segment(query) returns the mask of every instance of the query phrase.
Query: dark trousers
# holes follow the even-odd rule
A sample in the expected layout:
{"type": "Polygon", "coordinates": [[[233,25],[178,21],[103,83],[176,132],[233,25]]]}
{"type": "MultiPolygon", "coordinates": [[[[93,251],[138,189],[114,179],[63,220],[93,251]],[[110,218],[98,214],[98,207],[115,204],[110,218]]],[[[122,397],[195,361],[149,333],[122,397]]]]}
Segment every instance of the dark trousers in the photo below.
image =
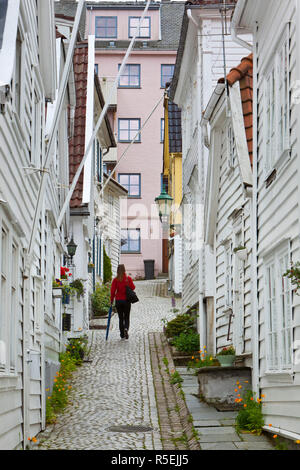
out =
{"type": "Polygon", "coordinates": [[[117,300],[116,303],[116,308],[118,313],[119,319],[119,324],[120,334],[121,338],[124,338],[124,331],[125,329],[129,329],[130,318],[130,314],[131,304],[128,302],[124,300],[117,300]]]}

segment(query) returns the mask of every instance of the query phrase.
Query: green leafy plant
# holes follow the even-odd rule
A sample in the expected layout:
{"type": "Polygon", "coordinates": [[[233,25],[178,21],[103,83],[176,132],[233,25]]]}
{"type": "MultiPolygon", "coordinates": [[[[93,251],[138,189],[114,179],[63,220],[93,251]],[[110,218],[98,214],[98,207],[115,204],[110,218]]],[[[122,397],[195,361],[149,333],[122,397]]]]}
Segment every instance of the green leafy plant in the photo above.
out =
{"type": "Polygon", "coordinates": [[[188,314],[180,314],[182,315],[177,315],[175,318],[168,322],[165,326],[165,333],[168,338],[170,338],[178,336],[182,333],[187,333],[191,331],[195,331],[194,324],[194,319],[188,314]]]}
{"type": "Polygon", "coordinates": [[[243,398],[237,399],[236,398],[236,402],[240,402],[243,404],[241,409],[240,409],[236,418],[236,427],[237,431],[245,430],[260,435],[262,431],[264,424],[264,420],[262,412],[262,407],[261,398],[255,399],[255,394],[250,390],[248,390],[243,393],[243,398]]]}
{"type": "Polygon", "coordinates": [[[106,252],[105,248],[104,246],[103,253],[103,257],[104,255],[103,262],[103,283],[105,284],[111,282],[112,278],[112,268],[111,261],[106,252]]]}
{"type": "MultiPolygon", "coordinates": [[[[60,364],[60,369],[56,374],[54,380],[53,386],[52,393],[47,396],[46,407],[46,420],[47,424],[55,423],[57,413],[63,412],[68,403],[68,397],[72,387],[68,383],[73,373],[76,369],[76,359],[70,354],[71,353],[67,351],[60,354],[59,358],[60,364]]],[[[45,390],[49,393],[49,388],[45,390]]]]}
{"type": "Polygon", "coordinates": [[[235,253],[238,251],[243,250],[247,247],[240,245],[238,246],[233,249],[234,254],[235,253]]]}
{"type": "Polygon", "coordinates": [[[71,358],[73,358],[75,361],[77,365],[81,365],[82,361],[87,350],[87,345],[88,341],[87,336],[82,336],[78,338],[69,338],[68,343],[66,350],[66,352],[70,354],[71,358]]]}
{"type": "Polygon", "coordinates": [[[234,355],[235,355],[235,350],[233,346],[229,346],[231,347],[226,347],[222,348],[222,350],[215,355],[217,356],[234,355]]]}
{"type": "Polygon", "coordinates": [[[300,293],[298,293],[300,289],[300,262],[296,262],[295,264],[291,263],[291,268],[286,271],[283,275],[284,276],[290,279],[292,284],[294,285],[296,291],[296,295],[300,295],[300,293]]]}
{"type": "Polygon", "coordinates": [[[93,315],[96,316],[102,316],[107,315],[111,303],[110,298],[110,289],[109,285],[101,285],[98,283],[94,292],[92,293],[91,298],[92,307],[93,315]]]}
{"type": "Polygon", "coordinates": [[[204,367],[213,367],[218,366],[220,365],[218,360],[214,356],[207,354],[201,354],[201,357],[199,358],[192,357],[192,361],[188,361],[187,368],[190,369],[196,369],[204,367]]]}
{"type": "Polygon", "coordinates": [[[72,295],[76,294],[78,299],[84,295],[84,287],[83,283],[81,279],[76,279],[69,284],[69,285],[72,290],[72,295]]]}
{"type": "Polygon", "coordinates": [[[180,384],[184,381],[183,380],[180,375],[178,371],[176,371],[170,374],[170,383],[173,384],[180,384]]]}
{"type": "Polygon", "coordinates": [[[180,333],[180,335],[174,338],[173,337],[172,343],[178,351],[189,353],[199,350],[200,342],[199,338],[199,334],[193,331],[189,331],[188,333],[180,333]]]}

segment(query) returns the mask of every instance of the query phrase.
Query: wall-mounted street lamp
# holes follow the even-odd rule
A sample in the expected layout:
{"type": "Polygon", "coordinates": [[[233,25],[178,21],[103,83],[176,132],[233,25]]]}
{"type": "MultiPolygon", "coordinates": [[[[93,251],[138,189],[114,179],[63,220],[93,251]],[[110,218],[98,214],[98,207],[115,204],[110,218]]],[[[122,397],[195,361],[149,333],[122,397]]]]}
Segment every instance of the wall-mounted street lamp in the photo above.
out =
{"type": "Polygon", "coordinates": [[[157,197],[156,196],[155,201],[158,207],[160,220],[162,223],[162,218],[165,218],[170,216],[172,207],[173,199],[165,190],[163,187],[161,194],[157,197]]]}
{"type": "Polygon", "coordinates": [[[74,241],[72,235],[71,241],[68,243],[67,248],[68,254],[71,259],[71,263],[72,265],[73,257],[75,254],[77,249],[77,245],[74,241]]]}

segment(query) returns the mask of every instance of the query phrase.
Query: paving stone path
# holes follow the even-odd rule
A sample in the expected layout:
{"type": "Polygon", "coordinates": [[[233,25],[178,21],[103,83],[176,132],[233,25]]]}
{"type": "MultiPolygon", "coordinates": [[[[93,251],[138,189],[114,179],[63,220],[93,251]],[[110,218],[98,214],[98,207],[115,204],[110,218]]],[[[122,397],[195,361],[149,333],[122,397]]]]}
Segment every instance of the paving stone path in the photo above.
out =
{"type": "Polygon", "coordinates": [[[48,426],[45,431],[39,434],[39,449],[48,449],[147,450],[163,449],[161,440],[151,365],[148,332],[161,332],[163,326],[162,319],[170,319],[175,316],[171,311],[171,299],[167,297],[157,297],[155,294],[164,292],[158,281],[141,281],[136,283],[140,302],[132,306],[129,340],[121,341],[119,335],[117,314],[113,316],[108,341],[105,341],[105,330],[94,330],[89,333],[92,346],[90,355],[91,363],[85,363],[74,373],[72,402],[58,419],[54,426],[48,426]],[[130,429],[131,426],[145,426],[153,430],[145,432],[136,432],[140,429],[130,429]],[[129,426],[125,430],[122,426],[129,426]],[[111,430],[113,426],[118,427],[111,430]]]}
{"type": "MultiPolygon", "coordinates": [[[[140,302],[132,306],[129,340],[121,341],[118,326],[118,315],[113,315],[108,342],[105,341],[105,329],[89,331],[91,348],[90,361],[85,363],[74,373],[72,381],[73,389],[69,405],[63,414],[59,415],[56,424],[48,427],[38,435],[38,444],[33,447],[43,450],[49,449],[74,450],[172,450],[268,450],[274,448],[265,436],[237,435],[234,426],[235,412],[220,412],[199,400],[197,378],[183,366],[175,368],[183,380],[182,386],[170,383],[170,379],[175,369],[169,346],[162,332],[163,323],[161,319],[169,320],[174,317],[171,300],[166,294],[165,281],[140,281],[135,284],[140,302]]],[[[176,299],[176,308],[180,309],[180,301],[176,299]]]]}

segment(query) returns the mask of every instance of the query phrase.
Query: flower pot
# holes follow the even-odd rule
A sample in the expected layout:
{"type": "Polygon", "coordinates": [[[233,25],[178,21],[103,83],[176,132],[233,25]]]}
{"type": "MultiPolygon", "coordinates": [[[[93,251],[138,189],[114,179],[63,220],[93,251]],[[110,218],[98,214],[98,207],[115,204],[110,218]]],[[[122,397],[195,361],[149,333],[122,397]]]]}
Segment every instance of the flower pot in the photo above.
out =
{"type": "Polygon", "coordinates": [[[248,256],[247,250],[245,247],[244,249],[238,250],[236,252],[237,255],[240,260],[245,261],[247,260],[247,254],[248,256]]]}
{"type": "Polygon", "coordinates": [[[63,293],[62,298],[62,303],[65,304],[69,304],[70,302],[70,294],[67,294],[63,293]]]}
{"type": "Polygon", "coordinates": [[[217,358],[222,368],[223,367],[228,367],[232,366],[235,360],[236,356],[234,355],[218,355],[217,358]]]}
{"type": "Polygon", "coordinates": [[[62,298],[62,288],[58,287],[53,287],[52,294],[53,298],[62,298]]]}

